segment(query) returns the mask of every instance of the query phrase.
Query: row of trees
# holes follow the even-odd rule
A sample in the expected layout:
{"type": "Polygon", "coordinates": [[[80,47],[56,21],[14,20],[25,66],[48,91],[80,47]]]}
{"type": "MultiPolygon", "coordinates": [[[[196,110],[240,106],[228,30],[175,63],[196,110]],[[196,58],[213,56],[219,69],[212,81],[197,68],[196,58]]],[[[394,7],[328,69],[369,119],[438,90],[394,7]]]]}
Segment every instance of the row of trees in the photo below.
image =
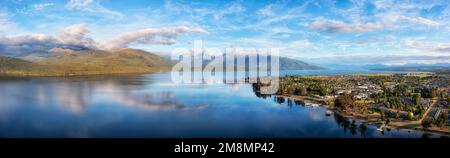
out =
{"type": "Polygon", "coordinates": [[[357,103],[355,97],[351,94],[344,93],[342,94],[341,94],[336,98],[334,102],[334,106],[338,111],[345,112],[366,112],[367,109],[365,105],[357,103]]]}
{"type": "Polygon", "coordinates": [[[330,85],[333,85],[333,83],[328,83],[331,81],[320,80],[301,77],[294,77],[290,76],[292,77],[286,77],[282,78],[280,84],[281,82],[279,89],[278,94],[289,94],[307,96],[319,95],[322,96],[330,95],[332,94],[332,90],[330,85]]]}

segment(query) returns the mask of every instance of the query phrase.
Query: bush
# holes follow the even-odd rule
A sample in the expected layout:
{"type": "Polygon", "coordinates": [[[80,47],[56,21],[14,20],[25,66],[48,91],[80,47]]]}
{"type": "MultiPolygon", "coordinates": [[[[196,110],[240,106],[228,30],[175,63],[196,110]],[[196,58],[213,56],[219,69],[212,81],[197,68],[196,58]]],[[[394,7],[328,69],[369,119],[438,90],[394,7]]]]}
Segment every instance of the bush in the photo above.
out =
{"type": "Polygon", "coordinates": [[[355,106],[355,100],[353,96],[354,95],[348,94],[341,94],[343,95],[339,95],[335,101],[334,106],[338,109],[342,111],[348,110],[349,109],[353,109],[355,106]]]}
{"type": "Polygon", "coordinates": [[[412,120],[414,116],[415,115],[411,112],[409,112],[407,116],[407,120],[412,120]]]}

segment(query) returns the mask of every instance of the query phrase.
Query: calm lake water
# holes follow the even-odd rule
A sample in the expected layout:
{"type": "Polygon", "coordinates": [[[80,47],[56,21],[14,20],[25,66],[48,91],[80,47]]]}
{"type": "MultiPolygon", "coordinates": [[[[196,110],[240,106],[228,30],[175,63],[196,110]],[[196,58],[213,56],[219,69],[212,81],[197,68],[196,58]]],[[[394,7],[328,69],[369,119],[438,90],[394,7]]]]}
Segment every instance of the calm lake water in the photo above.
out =
{"type": "MultiPolygon", "coordinates": [[[[292,137],[307,138],[376,137],[440,137],[435,134],[429,134],[411,130],[392,129],[383,133],[377,131],[375,126],[369,126],[363,131],[358,121],[352,125],[351,121],[335,116],[326,116],[324,107],[306,107],[297,102],[270,97],[264,98],[257,97],[249,84],[195,85],[175,85],[171,83],[170,74],[150,74],[145,75],[101,76],[66,78],[42,78],[0,79],[0,137],[100,137],[138,137],[161,138],[199,137],[204,138],[214,137],[239,138],[281,138],[292,137]]],[[[315,74],[311,71],[295,71],[296,74],[315,74]]],[[[319,74],[334,74],[323,72],[315,72],[319,74]]]]}

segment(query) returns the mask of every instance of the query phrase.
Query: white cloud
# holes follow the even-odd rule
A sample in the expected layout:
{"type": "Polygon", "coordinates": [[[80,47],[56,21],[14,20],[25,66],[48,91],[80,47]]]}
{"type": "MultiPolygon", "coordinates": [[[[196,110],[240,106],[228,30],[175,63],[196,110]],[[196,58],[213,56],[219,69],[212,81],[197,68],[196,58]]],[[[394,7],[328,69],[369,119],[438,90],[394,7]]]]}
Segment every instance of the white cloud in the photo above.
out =
{"type": "Polygon", "coordinates": [[[53,6],[56,4],[54,3],[41,3],[39,4],[33,4],[32,7],[34,10],[42,10],[48,7],[53,6]]]}
{"type": "Polygon", "coordinates": [[[82,9],[86,8],[94,2],[94,0],[70,0],[66,5],[67,8],[72,9],[82,9]]]}
{"type": "Polygon", "coordinates": [[[181,35],[187,33],[193,32],[194,33],[208,33],[204,29],[198,28],[192,28],[184,26],[177,26],[179,27],[159,28],[151,28],[125,33],[121,35],[114,37],[109,41],[100,46],[105,49],[110,49],[126,47],[133,44],[173,44],[176,42],[176,38],[181,35]]]}
{"type": "Polygon", "coordinates": [[[414,60],[401,60],[385,62],[382,62],[380,63],[386,65],[391,66],[400,66],[410,64],[440,64],[445,63],[450,64],[449,59],[448,57],[444,58],[438,59],[422,60],[420,59],[414,60]]]}
{"type": "Polygon", "coordinates": [[[450,53],[450,44],[441,44],[443,45],[439,45],[433,48],[435,49],[432,50],[439,52],[441,52],[450,53]]]}
{"type": "Polygon", "coordinates": [[[424,25],[428,27],[437,27],[441,25],[439,22],[433,21],[433,20],[421,17],[416,17],[418,18],[410,18],[410,20],[411,22],[424,25]]]}
{"type": "Polygon", "coordinates": [[[261,20],[260,22],[253,26],[250,27],[255,28],[263,28],[269,25],[274,24],[281,22],[298,18],[303,17],[308,18],[304,14],[304,9],[309,5],[311,1],[307,1],[305,2],[299,6],[292,7],[288,9],[284,9],[286,8],[288,4],[283,2],[276,3],[267,5],[259,10],[258,10],[257,14],[260,16],[261,20]]]}
{"type": "Polygon", "coordinates": [[[345,32],[343,33],[360,32],[366,32],[378,30],[382,29],[385,27],[383,25],[375,23],[346,23],[342,21],[334,20],[318,19],[310,24],[309,27],[310,29],[328,33],[338,33],[345,32]]]}
{"type": "Polygon", "coordinates": [[[380,19],[380,22],[384,25],[389,28],[407,27],[418,28],[424,26],[428,28],[440,27],[438,26],[442,25],[438,22],[433,20],[418,16],[416,17],[403,15],[402,13],[396,12],[391,12],[387,13],[384,13],[375,15],[380,19]]]}
{"type": "Polygon", "coordinates": [[[377,64],[383,64],[392,65],[396,63],[400,65],[414,63],[430,64],[445,63],[450,63],[450,56],[446,55],[427,56],[423,55],[389,55],[385,56],[381,55],[377,56],[367,55],[356,55],[338,55],[325,57],[315,58],[309,58],[308,60],[313,62],[325,64],[336,63],[345,63],[358,65],[377,64]]]}
{"type": "Polygon", "coordinates": [[[278,27],[273,27],[268,31],[273,34],[282,33],[295,34],[299,33],[303,33],[303,31],[302,30],[298,30],[290,29],[289,27],[285,26],[282,26],[278,27]]]}
{"type": "Polygon", "coordinates": [[[430,9],[434,6],[438,5],[442,3],[446,3],[446,1],[435,0],[427,1],[417,1],[399,0],[375,0],[377,1],[373,1],[373,3],[376,7],[377,8],[381,10],[400,11],[405,11],[409,10],[412,11],[416,11],[424,9],[430,9]]]}
{"type": "Polygon", "coordinates": [[[76,24],[63,28],[58,35],[54,37],[52,36],[41,34],[34,34],[11,37],[0,37],[0,53],[8,55],[20,55],[38,52],[43,53],[61,49],[66,50],[75,50],[98,49],[106,49],[125,48],[135,44],[174,44],[177,37],[183,34],[194,32],[195,33],[207,33],[203,28],[194,28],[183,26],[163,28],[151,28],[125,33],[114,37],[109,41],[103,43],[94,41],[89,35],[90,32],[84,24],[76,24]]]}
{"type": "Polygon", "coordinates": [[[105,15],[114,17],[115,18],[122,18],[123,16],[123,14],[119,12],[108,9],[101,5],[100,3],[93,0],[71,0],[66,4],[66,8],[70,10],[78,10],[105,15]]]}
{"type": "Polygon", "coordinates": [[[225,9],[215,12],[217,11],[214,11],[212,12],[215,19],[215,20],[219,20],[223,18],[223,17],[227,15],[232,14],[240,13],[246,11],[246,8],[240,4],[236,2],[235,2],[228,4],[225,8],[225,9]]]}
{"type": "Polygon", "coordinates": [[[0,37],[0,52],[7,55],[27,54],[28,53],[34,52],[47,51],[49,48],[54,47],[58,44],[57,40],[49,36],[41,34],[32,34],[30,35],[19,36],[8,38],[10,37],[0,37]]]}
{"type": "Polygon", "coordinates": [[[87,48],[95,48],[96,46],[96,42],[88,36],[90,32],[85,25],[86,24],[78,24],[70,26],[69,26],[63,29],[59,34],[57,38],[62,44],[70,45],[83,46],[87,48]]]}
{"type": "Polygon", "coordinates": [[[11,37],[0,37],[0,52],[9,55],[16,55],[32,53],[44,53],[49,51],[54,48],[59,48],[75,50],[95,49],[97,45],[95,41],[88,36],[89,32],[84,24],[77,24],[65,28],[55,37],[47,35],[41,34],[33,34],[11,37]]]}
{"type": "Polygon", "coordinates": [[[54,3],[35,3],[37,4],[32,4],[24,7],[22,8],[16,8],[16,13],[18,13],[28,15],[36,15],[40,14],[41,11],[43,11],[48,8],[57,5],[54,3]]]}
{"type": "Polygon", "coordinates": [[[269,46],[274,47],[280,46],[282,44],[280,41],[271,39],[263,36],[259,36],[257,37],[247,37],[236,39],[233,42],[234,45],[232,46],[241,47],[265,47],[269,46]]]}
{"type": "Polygon", "coordinates": [[[0,10],[0,33],[2,33],[4,31],[8,31],[9,29],[13,27],[14,23],[9,20],[7,12],[5,11],[0,10]]]}
{"type": "Polygon", "coordinates": [[[411,17],[399,14],[400,13],[391,12],[393,13],[386,13],[376,15],[380,19],[376,22],[372,22],[362,23],[363,22],[348,23],[338,20],[332,20],[320,18],[316,20],[309,24],[309,28],[320,32],[333,33],[355,33],[368,32],[387,29],[407,28],[410,29],[420,29],[424,27],[426,29],[431,28],[435,28],[441,26],[439,22],[429,19],[421,17],[411,17]]]}
{"type": "Polygon", "coordinates": [[[433,29],[441,26],[446,23],[442,18],[435,18],[431,19],[423,16],[421,12],[442,4],[442,2],[436,1],[413,2],[408,1],[376,0],[378,1],[354,1],[354,6],[348,9],[334,8],[329,11],[337,15],[344,15],[343,17],[336,19],[327,18],[329,19],[318,18],[308,24],[310,28],[321,32],[334,33],[346,32],[349,33],[357,33],[374,31],[379,30],[420,30],[433,29]],[[367,9],[365,4],[372,3],[376,6],[370,14],[366,14],[367,9]]]}
{"type": "Polygon", "coordinates": [[[404,41],[404,45],[408,48],[416,49],[418,50],[430,52],[445,53],[450,53],[450,43],[434,42],[428,41],[425,39],[407,39],[405,40],[404,41]]]}
{"type": "Polygon", "coordinates": [[[175,1],[165,1],[164,8],[166,12],[167,10],[166,14],[180,14],[189,15],[191,19],[192,18],[198,20],[202,20],[206,17],[210,16],[214,19],[212,20],[218,21],[223,20],[224,16],[245,12],[246,8],[239,2],[231,2],[219,8],[214,8],[214,9],[202,7],[191,5],[185,4],[178,1],[174,2],[175,1]]]}
{"type": "Polygon", "coordinates": [[[294,48],[294,49],[297,48],[297,49],[301,48],[305,48],[309,47],[313,45],[309,40],[297,40],[299,41],[294,41],[290,43],[289,47],[294,48]]]}
{"type": "Polygon", "coordinates": [[[272,4],[268,5],[260,9],[259,9],[257,13],[262,16],[265,17],[271,17],[276,16],[276,14],[273,10],[273,9],[275,6],[275,4],[272,4]]]}

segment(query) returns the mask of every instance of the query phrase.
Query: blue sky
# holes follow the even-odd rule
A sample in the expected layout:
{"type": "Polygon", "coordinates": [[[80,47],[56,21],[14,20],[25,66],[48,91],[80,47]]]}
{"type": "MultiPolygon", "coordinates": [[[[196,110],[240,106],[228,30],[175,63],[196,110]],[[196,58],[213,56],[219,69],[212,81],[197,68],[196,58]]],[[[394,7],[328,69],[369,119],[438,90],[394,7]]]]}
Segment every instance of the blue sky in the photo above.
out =
{"type": "Polygon", "coordinates": [[[40,0],[1,0],[0,5],[0,46],[16,45],[16,47],[2,50],[20,50],[17,45],[23,46],[28,40],[32,40],[31,44],[50,42],[60,44],[81,45],[88,47],[129,47],[142,49],[167,55],[175,47],[193,47],[193,40],[203,40],[205,47],[217,47],[222,49],[230,47],[258,48],[265,47],[276,47],[281,49],[281,55],[313,62],[351,64],[371,63],[392,64],[421,63],[450,63],[450,9],[449,2],[445,0],[417,0],[313,0],[291,1],[287,0],[273,1],[254,0],[226,1],[222,0],[212,1],[187,1],[129,0],[125,1],[109,0],[72,0],[62,1],[40,0]]]}

